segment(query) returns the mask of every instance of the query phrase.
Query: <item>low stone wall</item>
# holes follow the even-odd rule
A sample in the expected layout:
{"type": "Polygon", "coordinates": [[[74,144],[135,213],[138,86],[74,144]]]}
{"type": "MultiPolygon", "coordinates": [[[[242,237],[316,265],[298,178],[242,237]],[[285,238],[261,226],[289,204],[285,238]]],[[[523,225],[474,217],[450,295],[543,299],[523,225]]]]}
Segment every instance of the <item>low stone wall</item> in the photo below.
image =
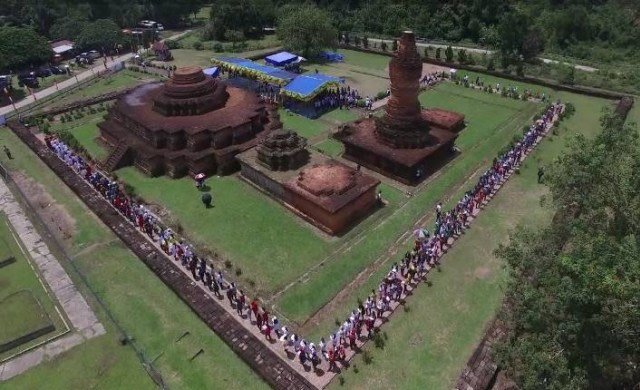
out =
{"type": "Polygon", "coordinates": [[[275,389],[315,389],[312,385],[238,322],[216,301],[207,294],[203,294],[198,285],[193,285],[188,276],[184,273],[158,249],[148,242],[144,235],[120,214],[84,180],[63,162],[27,129],[18,121],[12,121],[7,124],[11,130],[41,158],[60,178],[147,266],[151,270],[170,288],[239,356],[259,375],[275,389]]]}
{"type": "Polygon", "coordinates": [[[39,113],[26,117],[44,117],[61,114],[73,110],[89,106],[116,99],[130,92],[133,88],[128,88],[126,89],[107,93],[93,97],[87,98],[83,100],[72,102],[59,107],[54,107],[46,109],[39,113]]]}
{"type": "Polygon", "coordinates": [[[491,355],[493,345],[505,335],[505,331],[502,322],[497,319],[491,323],[484,336],[472,355],[467,362],[456,385],[456,390],[487,390],[491,388],[497,376],[499,370],[491,355]]]}

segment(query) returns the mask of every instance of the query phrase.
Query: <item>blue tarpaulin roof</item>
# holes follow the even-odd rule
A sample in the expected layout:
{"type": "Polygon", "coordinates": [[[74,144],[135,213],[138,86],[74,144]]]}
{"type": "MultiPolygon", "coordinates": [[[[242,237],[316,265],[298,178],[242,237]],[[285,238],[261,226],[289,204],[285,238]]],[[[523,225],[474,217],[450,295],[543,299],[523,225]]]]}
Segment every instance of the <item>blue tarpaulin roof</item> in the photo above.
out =
{"type": "Polygon", "coordinates": [[[334,52],[322,52],[320,56],[331,62],[340,62],[344,60],[344,56],[341,54],[334,52]]]}
{"type": "Polygon", "coordinates": [[[282,89],[282,93],[289,96],[305,100],[314,96],[329,85],[337,85],[341,82],[340,78],[323,74],[307,74],[305,75],[300,75],[288,84],[282,89]]]}
{"type": "Polygon", "coordinates": [[[267,57],[265,59],[266,62],[274,66],[283,66],[287,64],[291,63],[297,60],[298,56],[294,54],[288,52],[282,51],[284,52],[277,53],[267,57]]]}
{"type": "Polygon", "coordinates": [[[228,57],[220,57],[216,58],[212,58],[212,62],[221,67],[224,68],[244,73],[243,76],[273,83],[280,85],[284,85],[294,79],[298,75],[273,67],[260,64],[244,58],[228,57]]]}
{"type": "Polygon", "coordinates": [[[211,68],[204,69],[203,72],[207,75],[214,77],[214,78],[218,76],[220,72],[220,68],[218,67],[209,67],[211,68]]]}

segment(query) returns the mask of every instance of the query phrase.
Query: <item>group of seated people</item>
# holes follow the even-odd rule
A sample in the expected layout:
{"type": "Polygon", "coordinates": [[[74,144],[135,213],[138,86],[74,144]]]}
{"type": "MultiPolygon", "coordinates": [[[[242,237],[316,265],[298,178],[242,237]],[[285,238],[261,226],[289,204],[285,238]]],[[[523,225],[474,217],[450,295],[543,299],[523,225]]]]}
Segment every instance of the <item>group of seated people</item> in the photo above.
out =
{"type": "Polygon", "coordinates": [[[146,208],[133,200],[121,189],[120,185],[93,168],[80,156],[75,153],[64,143],[51,134],[45,138],[46,145],[63,161],[73,169],[135,226],[157,243],[167,256],[178,264],[188,268],[196,282],[200,282],[222,300],[224,292],[230,304],[242,318],[255,319],[255,323],[261,333],[269,340],[274,340],[274,336],[281,341],[285,350],[295,355],[302,365],[309,363],[315,368],[324,360],[328,362],[330,370],[337,370],[337,362],[346,360],[346,348],[355,349],[357,340],[364,336],[371,338],[375,334],[376,320],[392,310],[391,303],[400,301],[409,286],[426,279],[428,272],[437,265],[448,244],[466,229],[473,214],[497,188],[535,145],[536,140],[546,132],[563,107],[559,103],[553,105],[531,126],[520,141],[516,143],[507,151],[494,159],[492,166],[482,175],[473,189],[467,192],[451,210],[443,211],[441,202],[436,207],[436,220],[432,236],[428,231],[425,236],[416,240],[412,249],[398,262],[394,264],[378,286],[358,305],[329,337],[328,341],[322,338],[317,345],[291,332],[254,299],[250,301],[234,282],[226,282],[221,270],[216,271],[212,263],[195,253],[193,247],[177,236],[170,228],[165,226],[146,208]]]}

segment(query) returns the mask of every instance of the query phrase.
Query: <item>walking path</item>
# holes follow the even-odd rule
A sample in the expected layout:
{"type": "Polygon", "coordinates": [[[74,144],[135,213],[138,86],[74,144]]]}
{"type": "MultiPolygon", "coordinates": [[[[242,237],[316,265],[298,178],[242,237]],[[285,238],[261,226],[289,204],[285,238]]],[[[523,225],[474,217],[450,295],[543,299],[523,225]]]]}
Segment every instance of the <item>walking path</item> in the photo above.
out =
{"type": "MultiPolygon", "coordinates": [[[[58,92],[77,84],[81,81],[95,76],[95,75],[105,71],[105,64],[99,61],[99,63],[83,72],[76,74],[72,77],[55,85],[46,88],[15,103],[15,107],[19,110],[21,108],[29,105],[40,99],[44,98],[58,92]]],[[[137,53],[128,53],[113,58],[113,61],[108,56],[106,65],[109,70],[112,70],[122,62],[124,62],[135,56],[137,53]]],[[[8,114],[14,111],[14,108],[12,104],[0,108],[0,116],[8,114]]],[[[192,31],[190,29],[162,40],[164,41],[178,39],[184,35],[192,31]]]]}
{"type": "MultiPolygon", "coordinates": [[[[452,49],[457,50],[465,49],[468,52],[481,54],[484,53],[493,55],[494,51],[489,49],[483,48],[478,48],[459,46],[451,45],[452,49]]],[[[596,72],[600,69],[584,65],[577,65],[565,62],[563,62],[562,65],[573,66],[575,69],[587,72],[596,72]]],[[[426,42],[418,42],[415,44],[419,47],[431,47],[445,49],[450,45],[443,44],[439,44],[426,42]]],[[[386,40],[375,38],[368,38],[368,41],[372,43],[374,42],[379,43],[385,41],[391,48],[392,40],[386,40]]],[[[559,64],[559,61],[546,58],[537,57],[546,64],[559,64]]]]}
{"type": "Polygon", "coordinates": [[[0,178],[0,210],[6,214],[10,222],[37,268],[60,304],[70,322],[74,331],[69,334],[0,364],[0,381],[5,381],[45,361],[50,360],[89,339],[105,334],[105,329],[56,258],[50,252],[47,246],[27,217],[21,206],[15,199],[4,181],[0,178]]]}

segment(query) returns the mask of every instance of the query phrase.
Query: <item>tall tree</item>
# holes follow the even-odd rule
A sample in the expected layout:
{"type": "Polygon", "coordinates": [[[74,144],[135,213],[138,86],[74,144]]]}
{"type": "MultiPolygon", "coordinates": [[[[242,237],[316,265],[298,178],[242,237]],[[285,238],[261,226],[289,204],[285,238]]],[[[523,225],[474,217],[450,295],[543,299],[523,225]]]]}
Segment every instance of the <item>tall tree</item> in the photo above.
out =
{"type": "Polygon", "coordinates": [[[115,45],[123,42],[123,39],[121,31],[117,24],[112,19],[100,19],[93,22],[87,23],[79,34],[75,43],[76,47],[86,50],[97,50],[99,51],[112,49],[115,45]]]}
{"type": "Polygon", "coordinates": [[[322,50],[335,47],[337,40],[337,31],[333,26],[327,13],[310,4],[306,4],[286,9],[278,22],[277,30],[278,36],[285,46],[293,51],[301,52],[306,57],[312,57],[318,55],[322,50]]]}
{"type": "Polygon", "coordinates": [[[17,68],[40,64],[45,62],[52,56],[52,51],[46,39],[38,34],[32,28],[23,28],[17,27],[5,26],[0,28],[0,69],[18,70],[17,68]]]}
{"type": "Polygon", "coordinates": [[[591,140],[579,136],[572,141],[569,152],[563,155],[550,170],[548,181],[557,215],[551,225],[537,231],[520,228],[511,238],[509,245],[500,247],[497,254],[507,261],[510,277],[507,292],[507,309],[503,315],[509,330],[508,339],[498,348],[498,355],[503,366],[522,389],[602,389],[629,388],[640,383],[640,244],[640,194],[637,189],[640,184],[640,142],[635,127],[624,125],[619,117],[607,112],[602,118],[603,133],[591,140]]]}

